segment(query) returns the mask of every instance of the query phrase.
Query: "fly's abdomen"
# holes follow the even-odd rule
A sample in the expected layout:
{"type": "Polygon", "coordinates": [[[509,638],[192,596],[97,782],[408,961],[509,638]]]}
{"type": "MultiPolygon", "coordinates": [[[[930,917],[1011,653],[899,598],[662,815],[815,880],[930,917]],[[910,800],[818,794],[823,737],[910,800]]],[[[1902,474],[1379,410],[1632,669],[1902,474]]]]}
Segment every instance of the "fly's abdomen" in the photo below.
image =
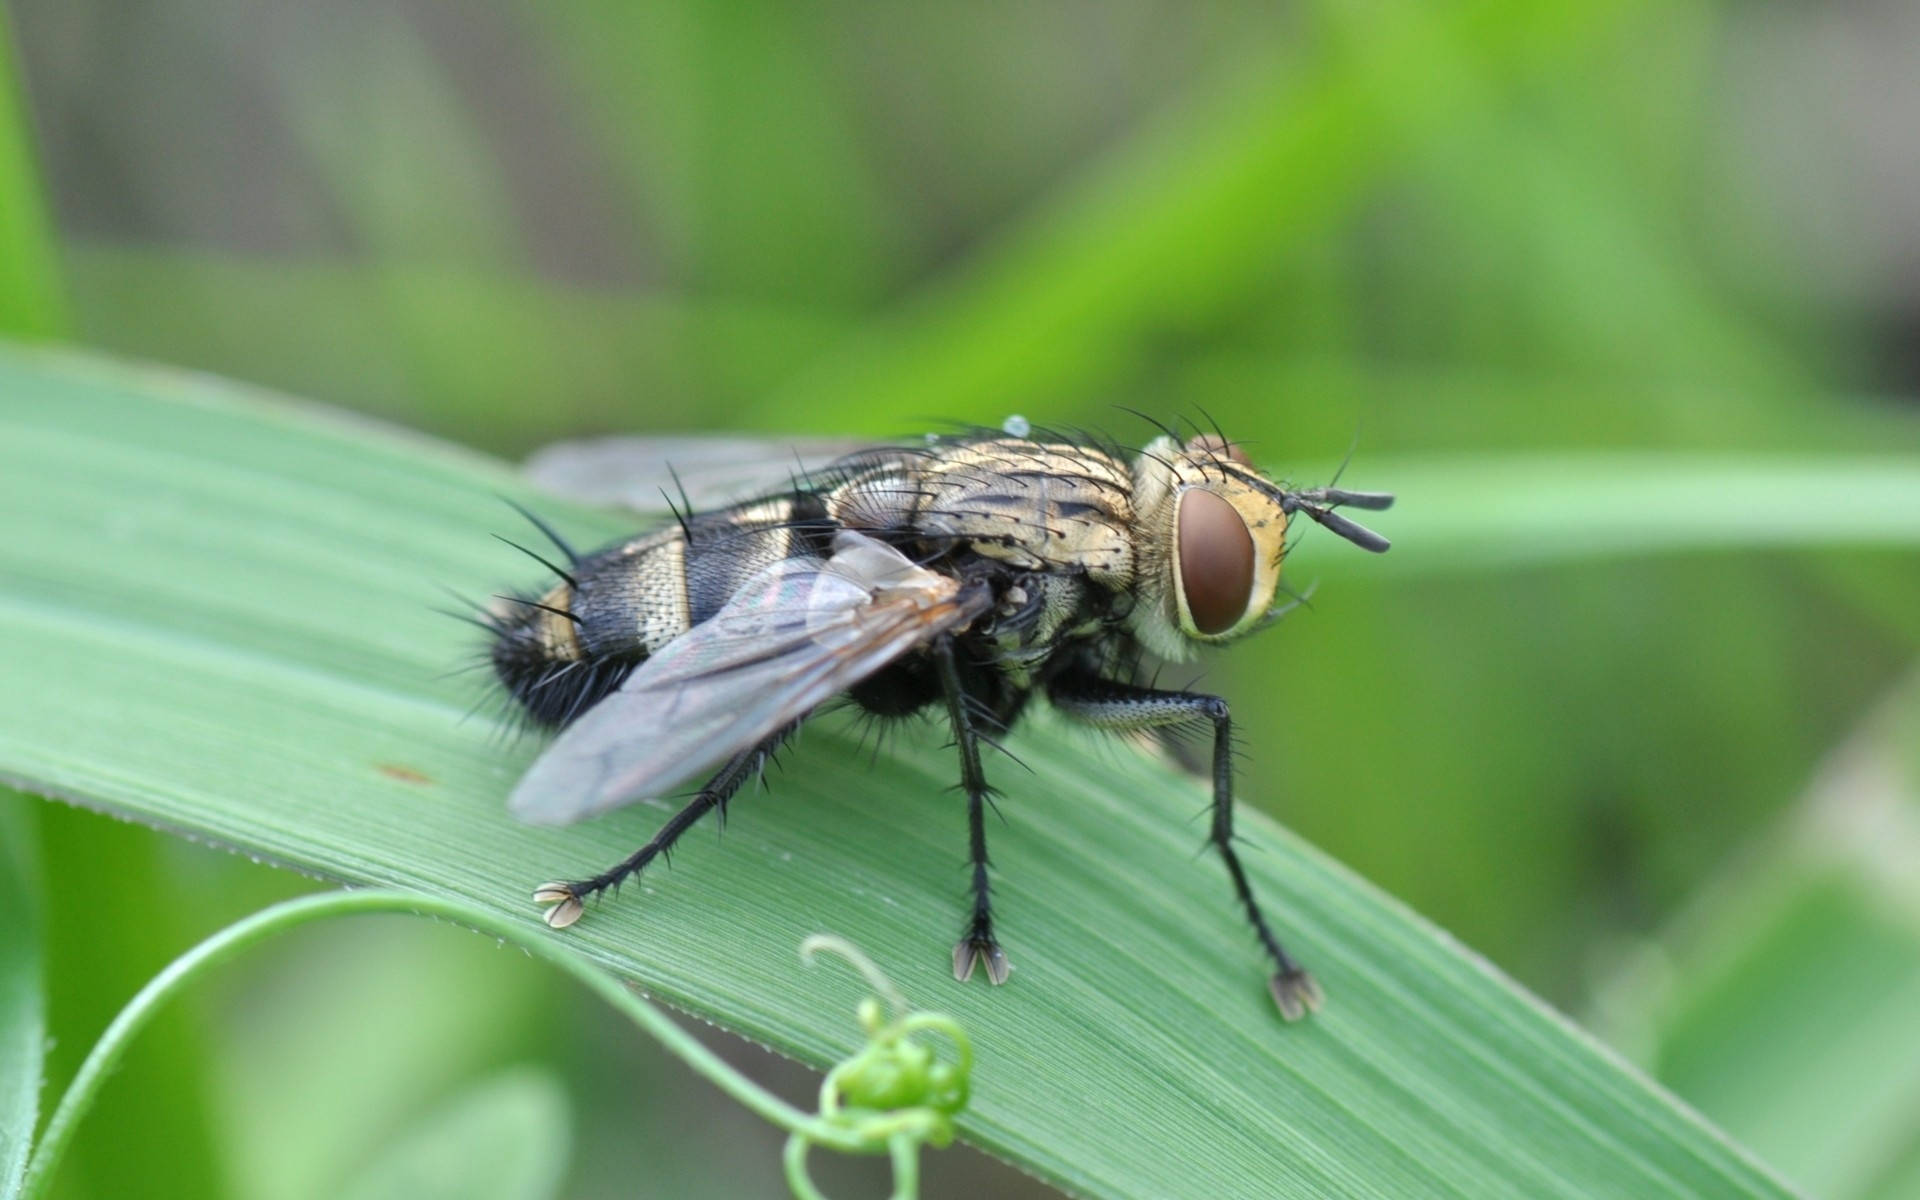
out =
{"type": "Polygon", "coordinates": [[[799,555],[824,555],[831,536],[820,500],[810,493],[798,493],[691,517],[580,558],[548,593],[505,601],[491,612],[495,638],[490,654],[498,679],[536,724],[563,726],[614,690],[636,666],[696,624],[711,618],[755,574],[776,562],[799,555]]]}

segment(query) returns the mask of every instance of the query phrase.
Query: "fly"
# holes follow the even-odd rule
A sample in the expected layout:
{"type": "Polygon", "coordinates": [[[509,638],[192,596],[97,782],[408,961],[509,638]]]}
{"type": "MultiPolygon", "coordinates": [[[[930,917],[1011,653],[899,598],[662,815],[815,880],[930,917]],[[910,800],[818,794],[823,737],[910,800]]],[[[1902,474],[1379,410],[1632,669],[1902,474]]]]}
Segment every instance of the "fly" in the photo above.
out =
{"type": "MultiPolygon", "coordinates": [[[[561,730],[512,792],[511,811],[531,823],[566,824],[702,779],[697,791],[644,847],[597,876],[542,884],[533,894],[555,929],[581,919],[585,901],[642,871],[706,814],[723,807],[816,708],[838,696],[883,719],[936,709],[950,722],[968,808],[972,904],[951,960],[956,978],[1005,983],[1011,966],[995,934],[984,822],[990,793],[979,750],[1013,724],[1036,695],[1070,718],[1111,731],[1211,729],[1213,798],[1210,840],[1273,967],[1270,994],[1289,1021],[1320,1005],[1313,977],[1284,950],[1255,897],[1234,847],[1229,705],[1220,697],[1145,684],[1142,661],[1191,659],[1198,647],[1234,642],[1277,618],[1290,519],[1301,514],[1364,549],[1383,553],[1390,543],[1337,510],[1389,508],[1392,495],[1327,488],[1292,489],[1268,478],[1224,435],[1163,436],[1138,452],[1033,431],[1022,424],[1007,431],[930,439],[924,445],[828,450],[756,499],[703,510],[683,500],[670,524],[582,555],[537,521],[567,559],[554,586],[490,612],[494,672],[534,722],[561,730]]],[[[698,489],[703,471],[740,484],[742,458],[715,441],[614,440],[557,447],[531,464],[537,480],[576,496],[627,499],[680,451],[698,489]]]]}

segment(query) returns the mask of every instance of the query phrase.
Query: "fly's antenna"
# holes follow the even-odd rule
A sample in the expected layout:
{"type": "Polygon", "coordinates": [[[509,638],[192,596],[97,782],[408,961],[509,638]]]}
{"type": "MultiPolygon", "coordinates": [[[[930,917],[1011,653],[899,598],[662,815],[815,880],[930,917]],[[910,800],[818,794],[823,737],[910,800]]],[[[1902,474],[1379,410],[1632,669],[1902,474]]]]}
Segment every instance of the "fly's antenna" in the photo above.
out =
{"type": "Polygon", "coordinates": [[[549,523],[529,509],[503,493],[496,493],[497,497],[511,507],[531,524],[559,549],[571,565],[577,565],[580,560],[580,555],[549,523]]]}
{"type": "Polygon", "coordinates": [[[1317,523],[1365,550],[1383,554],[1391,545],[1389,539],[1334,511],[1342,506],[1380,512],[1391,507],[1395,498],[1392,493],[1351,491],[1327,487],[1282,494],[1282,510],[1288,513],[1303,512],[1317,523]]]}

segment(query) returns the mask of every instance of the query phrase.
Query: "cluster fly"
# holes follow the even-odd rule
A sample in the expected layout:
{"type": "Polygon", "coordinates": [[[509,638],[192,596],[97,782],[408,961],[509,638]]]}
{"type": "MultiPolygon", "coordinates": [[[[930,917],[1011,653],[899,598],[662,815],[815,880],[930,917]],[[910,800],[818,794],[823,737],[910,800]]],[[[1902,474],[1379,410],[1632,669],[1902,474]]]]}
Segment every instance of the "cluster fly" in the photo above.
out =
{"type": "Polygon", "coordinates": [[[951,959],[955,978],[1005,983],[1011,966],[995,934],[985,834],[991,792],[980,756],[1039,694],[1066,717],[1114,732],[1211,731],[1213,799],[1210,835],[1248,920],[1275,966],[1269,989],[1283,1016],[1295,1020],[1321,1003],[1314,979],[1283,949],[1256,900],[1234,846],[1230,711],[1221,697],[1151,686],[1142,662],[1190,659],[1198,647],[1231,643],[1271,623],[1284,609],[1280,576],[1291,520],[1300,514],[1367,551],[1384,552],[1389,542],[1336,510],[1389,508],[1391,494],[1277,484],[1219,432],[1183,437],[1171,429],[1135,454],[1085,437],[1045,434],[1016,419],[1006,427],[897,446],[787,451],[770,460],[781,484],[750,499],[708,509],[688,497],[688,481],[747,491],[756,472],[739,443],[696,439],[622,439],[555,446],[530,464],[537,483],[575,497],[659,508],[658,481],[673,477],[673,518],[656,529],[582,555],[536,519],[565,559],[551,588],[506,599],[488,613],[493,670],[532,722],[562,731],[515,787],[509,806],[531,823],[566,824],[705,779],[648,844],[597,876],[542,884],[533,894],[555,929],[581,919],[584,902],[644,870],[704,815],[725,805],[811,713],[838,696],[882,720],[934,709],[950,722],[970,828],[971,908],[951,959]]]}

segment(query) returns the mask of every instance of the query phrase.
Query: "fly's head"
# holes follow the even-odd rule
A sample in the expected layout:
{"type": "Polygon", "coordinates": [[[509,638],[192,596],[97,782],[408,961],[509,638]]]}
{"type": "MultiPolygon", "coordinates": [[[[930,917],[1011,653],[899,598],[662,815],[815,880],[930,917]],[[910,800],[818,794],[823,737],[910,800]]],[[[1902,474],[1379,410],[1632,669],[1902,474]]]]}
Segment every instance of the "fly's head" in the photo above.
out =
{"type": "Polygon", "coordinates": [[[1290,519],[1300,513],[1366,550],[1384,553],[1389,541],[1337,512],[1341,506],[1377,510],[1391,506],[1392,495],[1325,488],[1290,490],[1261,473],[1238,446],[1216,434],[1202,434],[1182,443],[1168,436],[1146,447],[1134,466],[1136,601],[1130,620],[1136,637],[1153,653],[1170,660],[1190,659],[1198,646],[1231,642],[1271,622],[1280,613],[1281,571],[1290,519]]]}

